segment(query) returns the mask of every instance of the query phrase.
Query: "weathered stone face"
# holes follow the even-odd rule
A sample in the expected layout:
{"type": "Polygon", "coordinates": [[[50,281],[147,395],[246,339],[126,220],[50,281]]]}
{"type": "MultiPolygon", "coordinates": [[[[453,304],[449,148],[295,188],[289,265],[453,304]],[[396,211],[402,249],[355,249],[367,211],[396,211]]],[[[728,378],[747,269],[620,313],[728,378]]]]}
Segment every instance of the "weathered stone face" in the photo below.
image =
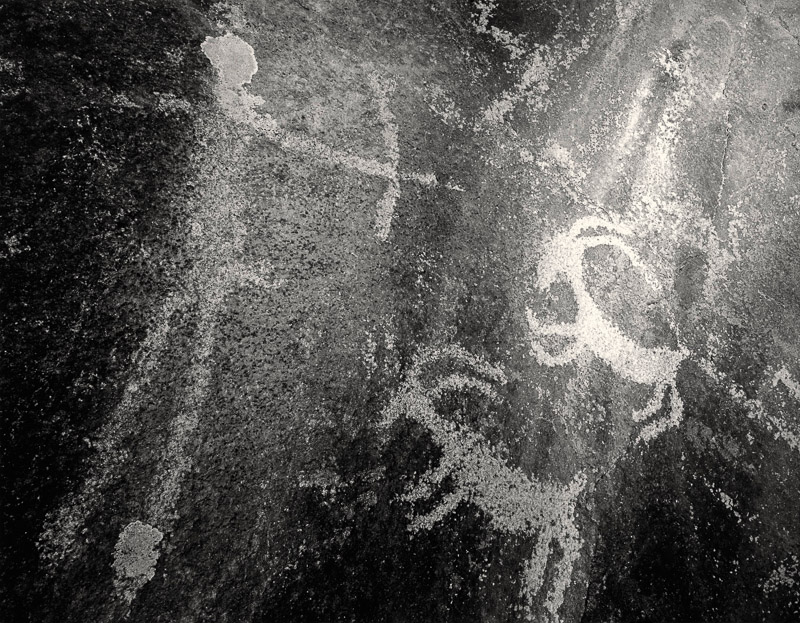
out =
{"type": "Polygon", "coordinates": [[[11,278],[3,314],[9,418],[2,429],[10,470],[5,576],[16,584],[0,604],[15,620],[68,621],[788,621],[800,618],[800,384],[798,303],[800,8],[788,0],[527,2],[515,0],[372,2],[312,0],[233,0],[217,3],[135,0],[117,12],[103,2],[0,5],[10,29],[0,39],[0,101],[10,137],[4,264],[11,278]]]}

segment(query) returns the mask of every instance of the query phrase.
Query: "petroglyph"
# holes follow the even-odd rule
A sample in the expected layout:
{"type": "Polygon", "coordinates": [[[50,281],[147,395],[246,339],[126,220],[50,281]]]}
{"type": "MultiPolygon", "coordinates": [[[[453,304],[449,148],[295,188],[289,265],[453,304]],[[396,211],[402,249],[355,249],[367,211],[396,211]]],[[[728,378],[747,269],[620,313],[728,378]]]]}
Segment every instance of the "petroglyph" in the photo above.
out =
{"type": "Polygon", "coordinates": [[[502,369],[487,363],[454,345],[439,349],[422,349],[405,381],[384,410],[382,426],[387,428],[400,418],[408,418],[426,427],[442,453],[437,466],[424,474],[401,496],[403,501],[413,504],[434,498],[447,480],[449,490],[430,512],[411,513],[409,527],[413,532],[432,529],[462,504],[472,503],[485,512],[493,527],[500,532],[535,538],[534,551],[524,571],[522,594],[531,609],[537,597],[543,596],[544,607],[552,621],[560,620],[558,614],[576,562],[579,558],[582,542],[575,520],[575,504],[587,484],[585,476],[579,472],[568,485],[538,481],[499,457],[496,448],[491,448],[482,434],[461,423],[444,418],[437,411],[437,402],[449,392],[475,392],[494,401],[499,400],[495,387],[507,382],[502,369]],[[441,375],[433,379],[426,379],[426,366],[443,361],[465,370],[441,375]],[[549,589],[544,587],[547,564],[555,565],[549,589]],[[560,558],[554,561],[554,546],[560,548],[560,558]]]}
{"type": "MultiPolygon", "coordinates": [[[[440,187],[467,195],[452,198],[454,205],[432,205],[429,197],[413,207],[415,215],[435,218],[412,219],[415,227],[432,226],[430,237],[403,236],[397,257],[418,254],[422,267],[426,253],[442,255],[431,271],[419,269],[414,283],[413,266],[361,263],[347,289],[318,276],[328,270],[313,255],[291,269],[309,277],[290,319],[268,308],[271,301],[247,301],[247,310],[258,312],[247,320],[269,319],[269,331],[281,334],[277,343],[269,335],[266,354],[257,352],[261,341],[248,339],[244,358],[236,343],[224,344],[225,357],[231,356],[234,382],[220,387],[224,395],[213,396],[217,383],[228,378],[228,368],[218,370],[215,356],[223,347],[216,340],[237,339],[239,327],[226,324],[225,307],[237,288],[280,288],[272,266],[245,255],[244,249],[264,247],[275,232],[269,230],[264,240],[247,239],[243,202],[235,191],[192,219],[189,249],[178,252],[179,265],[193,267],[182,274],[181,284],[153,306],[144,336],[113,398],[117,403],[98,434],[90,427],[87,440],[96,454],[77,472],[84,481],[47,517],[40,540],[43,569],[65,572],[53,586],[64,594],[84,566],[73,562],[90,551],[103,553],[101,590],[110,591],[115,613],[132,604],[142,605],[141,611],[181,620],[215,615],[234,617],[224,606],[240,600],[237,590],[252,602],[250,618],[271,618],[258,611],[272,596],[296,606],[300,590],[333,611],[340,602],[319,597],[309,562],[325,569],[340,552],[325,545],[325,531],[331,529],[335,536],[361,533],[378,545],[403,543],[378,520],[374,529],[336,506],[323,518],[314,509],[278,508],[283,492],[270,490],[272,481],[258,476],[260,450],[269,450],[276,430],[288,458],[279,485],[324,488],[327,502],[341,504],[346,497],[341,492],[354,484],[334,471],[305,472],[297,469],[300,444],[311,452],[321,449],[325,466],[352,455],[350,446],[339,443],[339,428],[333,443],[327,443],[327,427],[310,441],[302,426],[294,426],[311,406],[328,416],[323,404],[347,393],[348,405],[356,405],[356,419],[391,391],[381,424],[386,435],[399,420],[410,421],[436,448],[434,463],[422,473],[407,474],[393,508],[408,509],[407,527],[412,535],[442,529],[465,549],[474,545],[469,532],[452,534],[463,527],[454,517],[469,506],[487,528],[526,548],[527,564],[519,563],[519,587],[532,618],[557,622],[563,616],[581,617],[581,607],[592,608],[593,594],[587,598],[570,583],[596,582],[615,595],[616,587],[602,575],[585,581],[583,571],[622,577],[631,568],[635,574],[647,553],[612,550],[614,539],[608,539],[609,556],[600,548],[596,561],[580,561],[595,544],[606,547],[605,532],[627,525],[612,514],[630,515],[636,529],[658,548],[673,536],[669,529],[658,535],[645,520],[652,509],[629,508],[630,496],[637,496],[667,517],[655,527],[677,527],[674,550],[668,542],[665,553],[683,552],[685,527],[692,545],[709,548],[683,568],[697,570],[697,581],[706,583],[705,573],[724,572],[728,544],[738,568],[750,555],[748,546],[736,548],[737,531],[717,544],[705,525],[694,520],[710,516],[695,503],[709,496],[694,496],[687,486],[702,483],[713,495],[711,520],[724,510],[744,523],[764,523],[741,536],[763,541],[756,549],[756,590],[771,592],[797,589],[798,557],[774,559],[768,540],[781,544],[783,525],[770,521],[767,508],[789,508],[784,495],[794,483],[772,485],[772,467],[791,466],[785,455],[800,451],[800,420],[795,416],[800,399],[800,384],[792,375],[797,361],[776,364],[774,360],[796,353],[791,313],[791,291],[774,306],[753,306],[752,316],[732,328],[725,325],[738,313],[721,307],[728,298],[746,308],[759,283],[786,278],[789,291],[795,274],[791,259],[793,221],[785,204],[786,193],[757,192],[772,168],[787,188],[791,163],[784,154],[784,173],[769,165],[771,158],[761,146],[775,142],[772,130],[788,120],[796,99],[784,100],[790,80],[773,76],[792,72],[785,42],[775,50],[767,18],[732,27],[740,7],[736,2],[716,6],[712,3],[655,3],[650,0],[622,0],[600,3],[605,31],[598,39],[592,25],[583,26],[587,3],[565,2],[553,22],[555,29],[535,43],[535,32],[549,31],[546,23],[520,35],[516,26],[499,27],[500,17],[523,25],[530,15],[498,0],[473,0],[470,33],[462,33],[464,12],[456,23],[458,32],[425,22],[425,11],[406,10],[373,6],[352,20],[331,3],[293,3],[265,12],[258,1],[230,9],[239,36],[208,37],[201,47],[217,74],[217,114],[204,115],[205,107],[166,93],[155,92],[154,109],[163,116],[183,111],[189,121],[223,125],[221,144],[238,135],[246,162],[222,155],[218,178],[237,178],[266,151],[280,172],[302,160],[300,169],[331,173],[277,187],[287,195],[301,196],[312,220],[297,219],[275,235],[302,254],[319,241],[319,213],[329,219],[331,204],[320,207],[332,179],[370,184],[371,200],[365,234],[369,248],[389,239],[401,209],[411,210],[408,193],[412,189],[440,187]],[[645,347],[626,326],[628,321],[639,327],[640,316],[616,320],[600,303],[606,294],[614,305],[632,305],[642,294],[613,290],[616,276],[627,284],[629,275],[602,273],[608,287],[591,282],[589,259],[599,247],[606,247],[630,271],[642,276],[660,304],[668,278],[675,276],[674,310],[681,323],[673,347],[645,347]],[[251,416],[228,418],[245,400],[262,401],[261,394],[249,390],[257,381],[269,385],[263,401],[275,400],[278,417],[272,418],[272,404],[255,408],[271,410],[256,429],[268,442],[244,429],[229,437],[207,439],[210,461],[241,460],[241,481],[204,474],[204,485],[224,499],[246,502],[226,515],[206,506],[215,496],[191,500],[188,482],[194,465],[193,446],[219,399],[225,432],[251,416]],[[574,294],[575,320],[564,322],[565,306],[559,306],[559,322],[546,322],[527,307],[524,318],[529,332],[523,339],[541,366],[529,368],[530,357],[515,350],[519,345],[519,265],[512,260],[525,252],[519,235],[551,236],[541,250],[536,285],[543,295],[569,290],[574,294]],[[505,420],[475,423],[474,417],[491,418],[507,390],[519,406],[535,400],[546,403],[555,420],[547,420],[541,440],[516,438],[524,461],[547,466],[533,472],[517,466],[502,444],[492,445],[487,429],[501,428],[503,435],[516,433],[507,422],[519,422],[520,412],[505,420]],[[269,88],[256,94],[252,78],[263,77],[265,60],[243,38],[246,31],[278,53],[274,65],[287,89],[306,93],[309,84],[321,86],[308,109],[317,111],[307,135],[271,106],[269,88]],[[691,410],[698,417],[680,428],[697,452],[684,461],[682,441],[663,453],[622,465],[617,473],[606,472],[609,498],[606,510],[578,505],[594,493],[595,474],[615,461],[618,453],[644,441],[637,451],[660,452],[650,441],[683,421],[688,392],[696,390],[691,410]],[[280,373],[293,356],[311,355],[313,334],[319,327],[320,348],[338,348],[345,340],[354,370],[336,370],[336,355],[311,359],[308,372],[289,370],[287,383],[271,384],[270,348],[281,351],[280,373]],[[486,339],[486,349],[508,356],[508,368],[494,365],[458,347],[421,348],[404,377],[399,374],[420,335],[460,335],[466,340],[486,339]],[[420,135],[433,133],[428,112],[410,109],[414,97],[403,98],[406,88],[422,92],[442,135],[406,149],[405,127],[416,127],[420,135]],[[339,100],[341,109],[361,111],[365,100],[372,123],[370,145],[362,149],[352,145],[366,135],[352,114],[340,114],[334,127],[327,124],[336,112],[326,110],[326,102],[339,100]],[[723,356],[700,356],[696,344],[719,327],[730,339],[723,356]],[[387,333],[384,348],[379,330],[360,331],[362,307],[369,307],[369,327],[382,326],[373,317],[396,315],[397,338],[387,333]],[[196,577],[197,608],[191,597],[160,601],[144,594],[158,571],[152,593],[183,588],[196,577]],[[412,154],[418,147],[431,162],[458,151],[457,158],[435,170],[453,173],[427,173],[412,154]],[[291,46],[331,55],[332,63],[321,67],[309,58],[294,66],[291,46]],[[397,85],[390,72],[362,73],[360,86],[353,88],[353,72],[362,67],[397,67],[397,85]],[[560,375],[565,366],[579,366],[591,358],[601,373],[560,375]],[[301,539],[305,558],[284,567],[283,549],[295,551],[301,539]],[[637,402],[621,427],[617,411],[634,393],[637,402]],[[185,578],[161,582],[162,571],[174,564],[185,578]],[[732,47],[733,34],[746,31],[754,46],[732,47]],[[203,522],[183,518],[188,530],[179,529],[177,511],[198,513],[203,522]],[[320,402],[315,391],[295,400],[301,389],[320,378],[320,402]],[[260,480],[263,498],[249,500],[246,486],[260,480]],[[201,548],[184,539],[188,533],[210,537],[201,548]],[[453,414],[455,403],[491,407],[453,414]],[[564,218],[565,230],[543,232],[541,227],[564,218]],[[767,362],[773,364],[754,382],[749,375],[767,362]],[[341,75],[327,75],[337,63],[350,64],[341,75]],[[547,193],[523,196],[529,182],[547,193]],[[767,235],[767,227],[783,230],[789,240],[767,235]],[[763,505],[764,518],[746,514],[757,503],[763,505]],[[231,592],[231,598],[208,597],[209,589],[231,592]],[[95,524],[99,521],[113,522],[111,537],[95,524]],[[749,175],[757,166],[748,161],[762,160],[764,175],[749,175]],[[228,551],[217,540],[219,533],[236,545],[228,551]],[[781,341],[779,345],[756,343],[761,335],[781,341]],[[563,385],[567,397],[561,410],[556,394],[563,385]],[[757,426],[765,431],[749,449],[743,436],[752,443],[757,426]],[[584,521],[606,522],[582,533],[584,521]],[[384,41],[371,28],[373,21],[387,33],[384,41]],[[714,32],[704,38],[699,34],[715,19],[714,32]],[[507,72],[505,76],[482,74],[486,67],[507,72]],[[350,339],[364,343],[361,352],[351,350],[350,339]],[[740,414],[745,426],[729,421],[729,414],[740,414]],[[258,540],[275,540],[274,546],[259,548],[258,540]],[[482,40],[475,50],[468,47],[477,34],[482,40]],[[527,115],[535,124],[510,122],[527,115]],[[685,272],[682,263],[686,257],[696,258],[685,272]],[[351,314],[340,329],[341,309],[351,314]],[[218,562],[219,576],[206,572],[218,562]],[[668,483],[672,470],[684,472],[668,483]],[[335,389],[327,391],[328,371],[335,389]],[[185,602],[171,612],[171,601],[185,602]],[[147,471],[134,469],[147,460],[147,471]],[[388,269],[393,279],[380,281],[388,269]],[[196,501],[195,511],[181,511],[196,501]],[[149,603],[135,603],[140,593],[149,603]],[[571,421],[561,428],[556,418],[571,421]],[[623,560],[617,569],[604,567],[623,560]],[[242,565],[242,558],[249,555],[254,559],[242,565]],[[284,526],[282,511],[291,516],[284,526]],[[365,396],[378,387],[380,395],[365,396]],[[741,60],[742,71],[731,70],[741,60]],[[705,452],[717,452],[706,462],[705,452]],[[672,502],[670,492],[682,497],[672,502]],[[471,154],[482,163],[470,163],[471,154]],[[414,292],[426,295],[414,300],[414,292]],[[142,472],[150,479],[142,484],[142,472]],[[715,13],[728,16],[706,18],[715,13]]],[[[143,120],[149,107],[139,89],[147,85],[110,96],[115,113],[136,114],[143,120]]],[[[178,68],[182,54],[191,61],[191,50],[156,46],[167,65],[178,68]]],[[[355,240],[326,242],[321,254],[358,254],[346,245],[364,241],[355,240]]],[[[8,255],[24,252],[27,241],[11,235],[6,242],[8,255]]],[[[715,583],[701,589],[699,599],[718,605],[715,583]]],[[[415,582],[416,562],[400,561],[399,569],[415,582]]],[[[13,74],[23,66],[0,58],[0,73],[13,74]]],[[[383,513],[385,499],[368,490],[364,496],[383,513]]],[[[84,601],[105,608],[104,596],[89,591],[84,601]]],[[[241,193],[260,193],[264,187],[249,178],[241,193]]],[[[658,603],[648,590],[662,586],[641,580],[648,603],[658,603]]],[[[440,599],[435,590],[455,592],[456,576],[448,588],[431,588],[431,599],[440,599]]],[[[490,598],[506,595],[507,585],[489,592],[490,598]]],[[[129,174],[137,184],[149,181],[138,172],[129,174]]],[[[345,556],[342,564],[360,563],[362,558],[345,556]]],[[[491,556],[501,556],[505,550],[492,544],[491,556]]],[[[344,569],[350,581],[362,570],[344,569]]],[[[157,63],[147,72],[154,75],[164,69],[157,63]]],[[[326,591],[340,588],[324,579],[326,591]]],[[[333,184],[335,193],[353,190],[333,184]]],[[[75,339],[73,349],[91,343],[75,339]]],[[[398,482],[381,484],[396,492],[398,482]]],[[[347,618],[347,614],[335,610],[330,616],[347,618]]],[[[280,249],[274,255],[285,259],[287,251],[280,249]]],[[[152,260],[145,262],[147,271],[157,265],[152,260]]],[[[273,187],[282,174],[267,181],[273,187]]]]}
{"type": "Polygon", "coordinates": [[[172,516],[177,503],[183,478],[192,465],[192,459],[187,453],[187,444],[200,422],[200,412],[204,403],[210,379],[211,371],[209,363],[216,336],[217,318],[219,311],[233,284],[222,273],[209,289],[209,296],[202,300],[197,322],[197,328],[199,335],[195,338],[191,366],[188,372],[187,384],[181,408],[172,422],[168,443],[162,460],[163,464],[147,504],[147,517],[149,522],[166,530],[171,526],[172,516]]]}
{"type": "Polygon", "coordinates": [[[493,40],[508,51],[512,60],[519,58],[527,52],[527,49],[522,36],[515,36],[508,31],[489,24],[490,19],[497,8],[497,0],[478,0],[474,3],[478,13],[473,15],[473,27],[478,34],[487,34],[491,36],[493,40]]]}
{"type": "MultiPolygon", "coordinates": [[[[104,491],[117,479],[128,457],[123,442],[136,433],[140,424],[138,417],[154,375],[160,367],[174,315],[188,313],[196,304],[197,328],[185,392],[179,412],[173,420],[161,467],[147,502],[146,520],[163,535],[170,533],[182,481],[192,464],[192,457],[187,454],[187,444],[197,429],[211,374],[210,359],[215,339],[218,313],[229,295],[236,287],[275,288],[283,282],[274,280],[271,268],[257,261],[245,262],[239,259],[246,230],[241,221],[243,208],[234,196],[225,201],[227,218],[221,226],[213,205],[198,215],[189,227],[200,248],[199,266],[186,276],[184,288],[167,296],[134,358],[133,371],[124,389],[122,398],[100,433],[99,450],[89,469],[89,476],[77,493],[47,520],[39,539],[41,555],[51,568],[66,564],[78,557],[86,545],[78,536],[89,518],[102,503],[104,491]],[[222,242],[204,243],[205,239],[222,242]]],[[[262,101],[243,90],[258,69],[252,48],[237,37],[228,34],[225,38],[209,38],[202,48],[219,72],[217,94],[221,107],[230,115],[266,133],[287,149],[388,180],[390,185],[379,207],[377,226],[379,238],[387,237],[401,180],[413,180],[429,186],[437,184],[434,176],[400,172],[396,125],[388,106],[388,96],[394,86],[381,84],[376,75],[370,80],[378,101],[379,116],[384,126],[383,136],[389,162],[383,163],[343,154],[313,140],[282,132],[269,115],[260,115],[252,109],[262,101]]],[[[124,580],[125,588],[120,593],[129,604],[152,575],[145,574],[135,581],[124,580]]],[[[127,528],[121,533],[118,545],[129,543],[127,528]]],[[[155,565],[159,554],[154,548],[150,555],[155,565]]]]}
{"type": "MultiPolygon", "coordinates": [[[[588,249],[604,245],[615,247],[626,254],[633,265],[657,292],[660,288],[655,278],[633,248],[623,240],[633,235],[632,229],[599,217],[586,217],[577,221],[567,232],[555,236],[545,247],[538,269],[536,286],[544,291],[561,280],[571,287],[578,309],[574,322],[547,324],[539,321],[529,308],[527,312],[533,354],[541,364],[552,367],[573,363],[585,352],[590,352],[605,362],[622,378],[655,388],[653,396],[646,406],[632,413],[634,422],[643,422],[657,413],[661,408],[665,391],[670,388],[670,412],[661,419],[648,422],[637,436],[637,443],[650,441],[666,430],[678,425],[682,421],[683,404],[677,385],[677,371],[685,359],[695,359],[710,377],[725,387],[729,396],[747,408],[748,414],[796,451],[800,451],[800,431],[777,414],[769,412],[759,399],[748,399],[743,389],[715,367],[710,358],[696,356],[679,342],[677,350],[662,348],[645,348],[637,344],[606,318],[592,298],[583,277],[583,256],[588,249]],[[559,353],[552,353],[545,342],[552,337],[570,340],[559,353]]],[[[800,401],[800,386],[783,366],[769,379],[772,386],[783,384],[796,399],[800,401]]]]}
{"type": "Polygon", "coordinates": [[[594,10],[589,17],[589,23],[580,30],[582,34],[580,43],[571,43],[569,36],[574,25],[571,19],[560,19],[555,33],[550,44],[538,44],[525,47],[522,37],[513,37],[509,32],[487,25],[496,5],[495,1],[488,0],[475,4],[480,10],[475,26],[478,33],[486,33],[510,52],[512,60],[520,59],[519,78],[513,86],[506,90],[485,107],[474,124],[474,130],[480,131],[490,127],[502,124],[520,103],[526,103],[530,112],[536,113],[545,110],[547,106],[545,97],[554,81],[574,64],[576,60],[588,52],[597,34],[594,21],[595,15],[594,10]]]}
{"type": "Polygon", "coordinates": [[[163,368],[168,339],[175,328],[173,318],[193,315],[196,328],[189,354],[190,364],[186,373],[184,392],[171,426],[159,469],[145,505],[145,523],[135,520],[123,529],[118,540],[119,560],[135,560],[137,564],[115,564],[117,597],[130,604],[153,573],[132,572],[143,564],[155,566],[160,554],[155,545],[171,532],[183,480],[194,459],[188,454],[188,445],[199,426],[211,376],[212,362],[211,357],[217,334],[218,317],[229,295],[237,288],[273,289],[282,286],[283,280],[276,280],[271,265],[260,260],[247,261],[241,256],[247,230],[242,220],[246,206],[231,188],[223,183],[215,182],[219,195],[200,209],[189,226],[191,243],[198,255],[195,267],[184,277],[181,289],[169,294],[151,321],[147,334],[134,356],[132,369],[120,401],[99,434],[98,451],[89,466],[89,475],[77,493],[67,499],[62,507],[48,517],[38,541],[42,559],[52,571],[77,559],[87,545],[80,535],[87,522],[103,503],[104,493],[120,476],[129,457],[124,443],[140,431],[142,424],[141,412],[145,407],[156,374],[163,368]],[[144,535],[161,534],[148,550],[143,544],[144,535]]]}
{"type": "Polygon", "coordinates": [[[102,502],[103,491],[114,481],[128,456],[121,442],[134,430],[136,412],[141,408],[144,395],[152,380],[152,375],[162,356],[173,315],[178,308],[182,308],[188,303],[183,293],[171,293],[162,305],[133,359],[133,372],[124,389],[122,398],[101,430],[97,444],[98,452],[84,484],[77,494],[54,515],[49,518],[40,537],[40,547],[43,559],[53,565],[61,564],[78,553],[77,535],[87,519],[102,502]]]}
{"type": "MultiPolygon", "coordinates": [[[[634,185],[633,191],[634,207],[641,212],[640,220],[650,222],[652,227],[664,227],[665,221],[675,217],[673,213],[675,208],[667,200],[675,184],[675,171],[673,165],[673,157],[676,146],[681,140],[681,128],[686,115],[694,103],[696,82],[690,68],[691,50],[684,50],[679,58],[667,49],[661,51],[657,59],[657,67],[661,74],[671,80],[674,86],[659,122],[653,138],[647,145],[645,158],[639,178],[634,185]],[[659,220],[654,224],[651,219],[655,214],[659,220]]],[[[641,88],[647,89],[647,85],[643,84],[641,88]]],[[[647,97],[646,89],[642,94],[647,97]]],[[[678,217],[687,217],[682,214],[678,217]]]]}
{"type": "Polygon", "coordinates": [[[588,52],[597,35],[596,24],[597,10],[591,12],[587,24],[580,29],[581,39],[577,44],[570,39],[577,31],[575,21],[564,8],[554,4],[550,7],[559,17],[556,31],[547,43],[529,42],[526,34],[516,35],[491,23],[498,6],[497,0],[476,0],[472,17],[472,25],[475,32],[488,37],[508,53],[509,61],[504,64],[506,72],[518,75],[515,83],[497,96],[473,117],[467,118],[452,100],[437,87],[432,87],[426,101],[436,116],[446,124],[461,129],[468,125],[476,132],[481,132],[506,122],[518,106],[525,103],[528,112],[535,114],[545,110],[549,106],[546,97],[553,83],[568,70],[582,56],[588,52]]]}
{"type": "Polygon", "coordinates": [[[296,153],[327,166],[340,166],[366,175],[385,179],[390,184],[378,204],[375,222],[376,234],[379,239],[386,240],[389,234],[400,190],[400,181],[410,181],[429,187],[437,186],[438,182],[434,174],[401,171],[398,141],[398,130],[393,113],[389,110],[388,99],[395,87],[393,82],[382,82],[375,73],[370,76],[369,81],[376,100],[378,116],[382,124],[386,161],[367,159],[330,148],[325,144],[312,138],[283,130],[269,113],[257,111],[256,107],[265,104],[263,98],[249,94],[245,88],[259,69],[253,48],[247,43],[235,35],[228,34],[221,37],[208,37],[202,45],[203,51],[217,70],[219,79],[216,91],[221,106],[225,113],[238,122],[251,127],[270,140],[288,151],[296,153]]]}
{"type": "MultiPolygon", "coordinates": [[[[630,156],[643,133],[642,126],[647,117],[646,104],[653,94],[653,75],[648,74],[642,79],[627,106],[626,117],[622,131],[614,146],[612,158],[613,165],[592,185],[591,193],[599,202],[608,196],[609,191],[619,184],[622,171],[620,164],[624,165],[629,160],[630,156]]],[[[598,139],[594,139],[591,143],[596,143],[598,139]]]]}
{"type": "Polygon", "coordinates": [[[642,347],[629,338],[606,317],[591,297],[583,278],[583,257],[588,249],[605,245],[619,249],[627,255],[633,266],[639,270],[652,288],[659,289],[657,282],[636,251],[624,241],[623,236],[629,237],[633,234],[627,227],[596,217],[586,217],[577,221],[566,233],[556,235],[546,247],[538,266],[537,286],[544,291],[562,279],[572,288],[578,308],[574,322],[550,324],[539,322],[531,310],[527,310],[528,323],[532,338],[532,352],[542,365],[559,366],[572,362],[585,351],[589,351],[604,361],[621,377],[639,384],[654,386],[654,397],[644,408],[632,414],[634,421],[640,422],[657,413],[660,408],[665,390],[671,387],[670,414],[659,421],[648,423],[638,436],[641,441],[648,441],[668,428],[678,424],[682,417],[682,401],[676,387],[676,377],[679,366],[689,353],[682,347],[673,350],[661,347],[651,348],[642,347]],[[551,354],[539,338],[555,335],[572,341],[559,353],[551,354]]]}
{"type": "Polygon", "coordinates": [[[248,267],[234,263],[232,267],[222,267],[210,278],[204,270],[188,275],[189,291],[170,294],[156,316],[134,359],[133,371],[123,391],[122,398],[99,435],[98,452],[89,471],[89,476],[77,494],[49,518],[40,537],[42,556],[50,565],[59,565],[78,555],[83,547],[77,536],[88,518],[102,503],[104,490],[116,480],[129,455],[123,446],[124,441],[137,432],[140,423],[137,418],[155,374],[161,365],[166,341],[172,329],[172,319],[175,313],[188,312],[196,300],[193,295],[199,296],[198,336],[192,354],[193,365],[189,373],[190,383],[187,388],[182,410],[173,423],[173,430],[164,461],[170,466],[161,477],[162,483],[150,504],[149,516],[158,526],[170,514],[178,494],[180,481],[187,468],[189,459],[182,454],[186,439],[195,429],[199,420],[198,410],[202,406],[208,381],[208,361],[215,331],[216,316],[224,300],[235,287],[256,285],[267,288],[278,287],[281,282],[269,283],[262,266],[248,267]],[[206,287],[211,296],[204,297],[202,292],[206,287]]]}
{"type": "Polygon", "coordinates": [[[393,174],[388,180],[389,184],[383,198],[379,201],[375,224],[379,239],[386,241],[389,234],[396,204],[400,194],[399,180],[397,174],[399,163],[398,130],[394,116],[388,106],[388,95],[396,88],[393,82],[385,85],[380,82],[377,74],[371,74],[370,79],[370,84],[376,96],[378,107],[379,117],[383,125],[383,135],[384,143],[393,174]]]}
{"type": "MultiPolygon", "coordinates": [[[[727,394],[733,401],[746,409],[748,417],[759,423],[774,435],[775,439],[780,439],[796,452],[800,452],[800,428],[785,421],[781,415],[768,411],[761,398],[749,398],[743,387],[733,379],[716,368],[710,358],[697,358],[703,370],[716,382],[724,388],[727,394]]],[[[790,375],[784,366],[763,383],[763,387],[776,389],[779,383],[784,384],[794,398],[800,401],[800,393],[794,393],[799,386],[790,375]]]]}

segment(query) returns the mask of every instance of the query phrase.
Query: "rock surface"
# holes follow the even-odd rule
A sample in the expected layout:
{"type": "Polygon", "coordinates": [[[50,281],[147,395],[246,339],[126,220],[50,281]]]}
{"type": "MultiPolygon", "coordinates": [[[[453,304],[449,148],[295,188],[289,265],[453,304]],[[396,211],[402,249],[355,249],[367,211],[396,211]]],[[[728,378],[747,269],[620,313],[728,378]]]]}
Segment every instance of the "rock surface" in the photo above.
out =
{"type": "Polygon", "coordinates": [[[800,273],[796,240],[800,239],[800,6],[792,0],[436,0],[395,2],[342,0],[119,0],[0,2],[0,112],[3,141],[2,282],[2,585],[0,619],[11,621],[587,621],[796,621],[800,616],[800,273]]]}

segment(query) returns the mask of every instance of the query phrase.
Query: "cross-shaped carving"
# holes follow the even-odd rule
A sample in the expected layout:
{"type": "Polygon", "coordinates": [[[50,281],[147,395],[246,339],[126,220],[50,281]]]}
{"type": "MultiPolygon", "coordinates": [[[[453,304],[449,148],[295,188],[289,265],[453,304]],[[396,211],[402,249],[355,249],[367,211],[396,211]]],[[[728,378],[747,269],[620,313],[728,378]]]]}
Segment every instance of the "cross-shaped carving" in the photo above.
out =
{"type": "Polygon", "coordinates": [[[397,201],[400,195],[400,182],[409,181],[433,188],[438,184],[435,174],[401,171],[398,138],[398,129],[388,103],[388,97],[394,89],[394,82],[382,82],[376,74],[370,75],[370,84],[376,100],[378,116],[382,124],[386,160],[382,161],[364,158],[334,149],[311,137],[282,129],[277,122],[269,113],[257,111],[256,107],[264,104],[263,98],[251,95],[245,88],[257,71],[258,67],[253,48],[237,36],[229,34],[222,37],[208,37],[203,46],[204,51],[219,74],[217,93],[219,101],[225,113],[233,119],[253,128],[268,139],[290,152],[299,154],[326,166],[340,166],[370,176],[382,178],[388,182],[388,187],[378,204],[375,220],[376,236],[385,241],[389,235],[397,201]]]}

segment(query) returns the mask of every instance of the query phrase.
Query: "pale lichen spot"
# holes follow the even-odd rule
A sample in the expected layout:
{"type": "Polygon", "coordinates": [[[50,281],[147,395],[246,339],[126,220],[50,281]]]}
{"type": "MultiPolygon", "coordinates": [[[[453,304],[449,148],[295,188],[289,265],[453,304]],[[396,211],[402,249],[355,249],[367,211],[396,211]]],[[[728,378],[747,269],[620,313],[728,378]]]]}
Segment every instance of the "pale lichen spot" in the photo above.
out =
{"type": "Polygon", "coordinates": [[[157,548],[164,535],[158,529],[140,521],[136,520],[127,525],[121,533],[115,546],[113,567],[115,574],[114,584],[118,597],[130,604],[135,598],[139,590],[154,577],[156,565],[160,554],[157,548]]]}

